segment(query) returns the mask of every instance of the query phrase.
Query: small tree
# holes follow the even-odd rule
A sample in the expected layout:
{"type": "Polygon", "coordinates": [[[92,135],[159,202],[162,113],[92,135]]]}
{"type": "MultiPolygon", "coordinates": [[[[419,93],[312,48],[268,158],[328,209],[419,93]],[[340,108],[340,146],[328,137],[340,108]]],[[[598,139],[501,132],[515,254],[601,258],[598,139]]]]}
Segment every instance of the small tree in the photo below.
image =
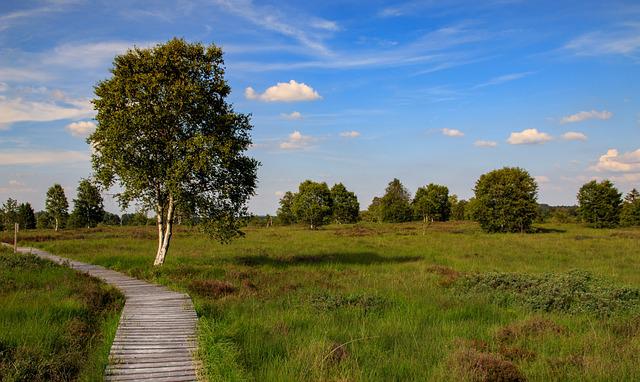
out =
{"type": "Polygon", "coordinates": [[[373,222],[382,222],[382,207],[381,209],[382,202],[380,197],[374,197],[372,201],[367,210],[362,216],[363,220],[373,222]]]}
{"type": "Polygon", "coordinates": [[[411,221],[413,213],[411,206],[411,197],[409,192],[398,179],[393,179],[388,185],[385,191],[385,195],[380,199],[380,212],[382,221],[387,222],[404,222],[411,221]]]}
{"type": "Polygon", "coordinates": [[[21,203],[18,208],[18,215],[17,219],[19,224],[21,228],[26,229],[36,229],[36,219],[35,212],[30,204],[31,203],[21,203]]]}
{"type": "Polygon", "coordinates": [[[121,222],[120,217],[116,214],[111,213],[105,211],[103,216],[102,223],[105,225],[112,226],[116,226],[120,225],[121,222]]]}
{"type": "Polygon", "coordinates": [[[68,209],[69,205],[64,190],[60,184],[55,184],[48,189],[46,196],[45,209],[49,216],[54,222],[54,227],[55,231],[65,224],[68,214],[68,209]]]}
{"type": "Polygon", "coordinates": [[[289,191],[287,191],[279,201],[280,207],[277,212],[277,217],[280,224],[285,225],[289,225],[295,223],[295,216],[292,209],[293,205],[293,202],[295,198],[295,194],[289,191]]]}
{"type": "Polygon", "coordinates": [[[14,199],[8,198],[2,207],[2,215],[3,225],[5,229],[9,230],[13,230],[14,224],[19,222],[18,217],[19,219],[18,213],[19,215],[18,202],[14,199]]]}
{"type": "Polygon", "coordinates": [[[154,266],[163,264],[170,245],[176,207],[181,208],[199,222],[199,227],[211,236],[225,242],[243,233],[239,230],[247,213],[246,203],[255,192],[258,162],[243,154],[251,145],[250,131],[252,127],[248,115],[235,113],[232,106],[225,100],[231,90],[224,77],[225,73],[222,50],[214,45],[191,44],[181,39],[175,39],[148,49],[135,48],[115,58],[111,77],[97,84],[93,101],[96,111],[97,128],[88,140],[94,146],[93,168],[100,183],[107,188],[117,183],[124,190],[116,196],[124,210],[131,202],[138,201],[145,208],[156,211],[158,232],[158,246],[154,266]]]}
{"type": "Polygon", "coordinates": [[[45,211],[39,211],[37,212],[36,213],[36,228],[41,229],[48,229],[53,227],[53,220],[49,214],[45,211]]]}
{"type": "Polygon", "coordinates": [[[448,187],[431,183],[425,187],[418,188],[412,203],[415,215],[421,219],[426,223],[436,221],[445,221],[449,220],[450,210],[448,187]]]}
{"type": "Polygon", "coordinates": [[[312,230],[327,223],[332,213],[332,203],[330,190],[325,182],[319,183],[308,180],[300,184],[298,192],[295,195],[292,205],[292,209],[297,221],[308,224],[312,230]]]}
{"type": "Polygon", "coordinates": [[[103,220],[104,210],[103,199],[98,188],[86,179],[82,179],[79,184],[77,191],[77,198],[73,200],[74,202],[74,208],[72,215],[73,226],[77,228],[82,227],[94,227],[103,220]]]}
{"type": "Polygon", "coordinates": [[[588,223],[597,228],[612,227],[619,224],[622,200],[622,195],[609,180],[604,180],[599,183],[594,180],[583,185],[577,194],[579,214],[583,221],[588,223]]]}
{"type": "Polygon", "coordinates": [[[499,170],[492,171],[481,176],[476,183],[474,191],[477,204],[475,213],[482,229],[488,232],[524,232],[530,230],[531,226],[537,215],[537,184],[527,171],[520,168],[510,168],[506,167],[499,170]]]}
{"type": "Polygon", "coordinates": [[[331,189],[331,196],[333,208],[333,220],[337,223],[341,224],[346,223],[353,223],[358,222],[360,206],[356,195],[352,192],[348,191],[342,183],[337,183],[331,189]]]}
{"type": "Polygon", "coordinates": [[[460,221],[465,220],[465,212],[466,208],[465,208],[468,203],[466,200],[458,200],[458,196],[454,194],[449,197],[449,204],[451,209],[451,213],[450,218],[453,220],[460,221]]]}
{"type": "Polygon", "coordinates": [[[622,207],[621,216],[621,225],[628,226],[640,226],[640,193],[634,188],[626,195],[625,200],[622,207]]]}

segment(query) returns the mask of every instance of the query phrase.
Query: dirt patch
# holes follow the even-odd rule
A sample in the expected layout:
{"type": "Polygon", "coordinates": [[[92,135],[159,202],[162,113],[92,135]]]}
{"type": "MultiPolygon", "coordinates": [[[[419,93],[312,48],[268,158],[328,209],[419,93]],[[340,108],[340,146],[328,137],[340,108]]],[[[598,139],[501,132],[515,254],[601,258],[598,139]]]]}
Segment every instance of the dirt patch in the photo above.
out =
{"type": "Polygon", "coordinates": [[[440,265],[432,265],[427,268],[427,272],[433,273],[442,276],[439,282],[440,285],[444,286],[448,286],[454,283],[461,275],[461,273],[449,267],[440,265]]]}
{"type": "Polygon", "coordinates": [[[504,358],[499,354],[484,352],[479,351],[475,349],[462,347],[453,353],[450,363],[459,380],[469,380],[475,382],[520,382],[527,380],[514,363],[504,358]]]}
{"type": "Polygon", "coordinates": [[[514,342],[520,338],[527,338],[533,336],[538,336],[546,334],[554,334],[559,335],[565,333],[566,329],[560,325],[548,319],[537,317],[535,317],[528,320],[503,327],[499,329],[495,336],[497,341],[504,343],[514,342]]]}
{"type": "Polygon", "coordinates": [[[219,298],[235,293],[237,290],[237,288],[231,284],[227,282],[218,280],[195,280],[189,284],[189,290],[201,296],[206,297],[219,298]]]}
{"type": "Polygon", "coordinates": [[[335,231],[335,235],[343,237],[360,237],[371,236],[379,234],[377,231],[366,227],[354,226],[356,227],[352,227],[343,229],[338,229],[335,231]]]}

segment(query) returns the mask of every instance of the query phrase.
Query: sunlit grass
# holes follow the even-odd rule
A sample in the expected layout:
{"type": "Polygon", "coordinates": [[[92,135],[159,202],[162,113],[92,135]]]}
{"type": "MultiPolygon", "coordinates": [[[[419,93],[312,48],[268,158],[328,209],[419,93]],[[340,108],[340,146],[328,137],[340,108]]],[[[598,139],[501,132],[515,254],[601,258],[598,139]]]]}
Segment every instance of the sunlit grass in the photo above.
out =
{"type": "Polygon", "coordinates": [[[467,291],[455,286],[459,274],[502,272],[522,274],[565,273],[575,269],[589,272],[611,286],[640,288],[640,230],[636,228],[598,230],[575,225],[543,225],[537,234],[483,234],[475,223],[450,223],[433,224],[425,228],[420,224],[379,225],[369,224],[330,226],[314,232],[297,227],[249,228],[245,238],[223,246],[188,228],[180,228],[174,238],[166,264],[160,269],[152,266],[156,243],[154,227],[126,228],[106,228],[55,233],[48,231],[30,232],[24,240],[58,254],[120,270],[135,276],[191,293],[200,317],[200,353],[209,380],[257,380],[261,381],[306,380],[456,380],[479,377],[476,372],[493,368],[506,373],[503,361],[509,362],[528,380],[639,380],[640,321],[632,310],[619,310],[607,318],[595,314],[537,310],[514,299],[499,299],[492,293],[467,291]],[[548,320],[563,328],[561,332],[525,331],[506,340],[498,334],[510,326],[526,325],[530,320],[548,320]],[[464,362],[477,362],[479,370],[469,373],[464,362]],[[225,289],[211,279],[234,286],[225,289]],[[212,291],[201,289],[210,284],[212,291]]]}

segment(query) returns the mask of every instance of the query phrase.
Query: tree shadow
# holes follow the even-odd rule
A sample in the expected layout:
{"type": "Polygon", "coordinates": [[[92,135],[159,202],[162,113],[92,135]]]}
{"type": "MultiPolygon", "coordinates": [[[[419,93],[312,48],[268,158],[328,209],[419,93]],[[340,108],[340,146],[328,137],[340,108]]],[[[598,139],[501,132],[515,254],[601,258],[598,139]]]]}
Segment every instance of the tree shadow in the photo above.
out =
{"type": "Polygon", "coordinates": [[[400,263],[420,261],[423,257],[415,256],[407,256],[385,257],[372,252],[351,252],[349,253],[333,253],[313,255],[298,255],[287,257],[273,257],[265,255],[249,256],[242,256],[233,258],[234,262],[241,265],[252,266],[268,265],[276,267],[283,267],[300,265],[321,264],[340,264],[363,265],[400,263]]]}

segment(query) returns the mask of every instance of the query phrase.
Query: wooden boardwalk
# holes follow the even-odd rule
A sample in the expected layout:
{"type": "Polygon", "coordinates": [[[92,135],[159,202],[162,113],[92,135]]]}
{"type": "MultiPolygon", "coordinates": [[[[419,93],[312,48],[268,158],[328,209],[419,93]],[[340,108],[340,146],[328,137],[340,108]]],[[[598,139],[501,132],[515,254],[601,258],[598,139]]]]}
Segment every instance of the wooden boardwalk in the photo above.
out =
{"type": "Polygon", "coordinates": [[[186,294],[171,291],[164,287],[139,280],[105,268],[63,258],[35,248],[20,247],[19,252],[30,253],[88,274],[103,280],[122,291],[126,299],[115,338],[110,351],[109,365],[106,370],[104,381],[197,381],[196,366],[193,355],[196,349],[196,331],[197,317],[190,297],[186,294]]]}

